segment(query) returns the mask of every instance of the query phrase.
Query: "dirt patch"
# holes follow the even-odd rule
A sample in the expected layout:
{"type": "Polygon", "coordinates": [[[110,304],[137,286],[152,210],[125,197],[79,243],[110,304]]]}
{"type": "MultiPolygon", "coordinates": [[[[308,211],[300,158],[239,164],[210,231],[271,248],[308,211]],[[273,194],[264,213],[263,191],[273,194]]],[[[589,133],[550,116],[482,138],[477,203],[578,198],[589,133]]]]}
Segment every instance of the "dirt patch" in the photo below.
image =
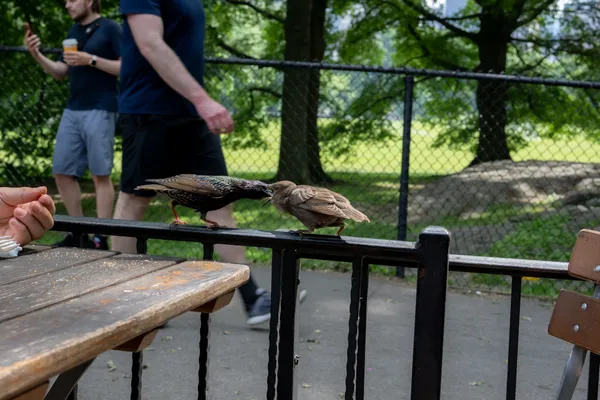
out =
{"type": "Polygon", "coordinates": [[[426,185],[421,189],[412,193],[409,204],[409,222],[413,223],[432,218],[437,219],[448,216],[458,217],[483,211],[494,205],[502,204],[513,205],[528,205],[561,201],[565,204],[578,204],[594,199],[600,198],[600,165],[570,162],[526,161],[519,162],[505,161],[499,161],[480,164],[426,185]]]}

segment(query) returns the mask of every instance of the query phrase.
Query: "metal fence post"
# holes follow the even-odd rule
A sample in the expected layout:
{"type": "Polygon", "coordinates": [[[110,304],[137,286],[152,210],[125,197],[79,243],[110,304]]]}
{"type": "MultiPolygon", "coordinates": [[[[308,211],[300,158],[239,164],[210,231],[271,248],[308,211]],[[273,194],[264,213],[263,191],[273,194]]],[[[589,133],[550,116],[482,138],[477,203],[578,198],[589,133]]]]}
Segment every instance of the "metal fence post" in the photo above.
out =
{"type": "Polygon", "coordinates": [[[296,320],[297,316],[296,310],[299,279],[300,263],[295,249],[288,248],[283,250],[281,261],[281,286],[280,305],[279,328],[279,342],[277,358],[277,399],[293,400],[297,398],[296,366],[299,362],[299,358],[295,352],[295,345],[297,334],[296,320]]]}
{"type": "Polygon", "coordinates": [[[411,400],[440,400],[441,388],[443,347],[447,282],[449,266],[449,252],[450,234],[446,229],[439,227],[428,227],[419,234],[418,246],[421,253],[420,265],[418,271],[415,318],[413,358],[411,394],[411,400]]]}
{"type": "MultiPolygon", "coordinates": [[[[200,331],[199,354],[198,386],[198,400],[203,400],[208,398],[208,378],[209,356],[210,346],[209,342],[210,336],[210,313],[200,313],[200,331]]],[[[214,257],[214,244],[203,244],[203,260],[212,261],[214,257]]]]}
{"type": "MultiPolygon", "coordinates": [[[[143,349],[138,352],[132,352],[131,384],[130,400],[141,400],[142,396],[142,384],[143,362],[143,349]]],[[[147,237],[136,237],[136,250],[137,254],[147,254],[147,237]]]]}
{"type": "MultiPolygon", "coordinates": [[[[407,232],[408,201],[409,179],[409,169],[412,119],[413,107],[414,81],[414,76],[406,76],[404,79],[404,111],[403,120],[402,155],[400,183],[399,205],[397,231],[397,240],[406,240],[407,232]]],[[[404,266],[396,266],[396,277],[405,278],[404,266]]]]}

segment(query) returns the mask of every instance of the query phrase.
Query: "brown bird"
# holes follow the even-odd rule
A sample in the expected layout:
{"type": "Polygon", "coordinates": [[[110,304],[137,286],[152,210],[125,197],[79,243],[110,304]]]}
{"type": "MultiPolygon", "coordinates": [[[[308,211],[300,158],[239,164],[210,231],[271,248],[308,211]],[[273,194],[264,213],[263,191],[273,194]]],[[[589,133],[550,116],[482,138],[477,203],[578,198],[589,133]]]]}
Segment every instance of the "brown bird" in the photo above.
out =
{"type": "Polygon", "coordinates": [[[207,219],[207,212],[222,208],[235,201],[242,199],[263,199],[271,196],[272,192],[264,182],[253,180],[248,180],[227,176],[212,176],[188,174],[182,174],[162,179],[148,179],[149,184],[138,186],[135,190],[149,190],[163,193],[172,199],[170,206],[176,220],[171,224],[187,224],[178,217],[174,206],[181,205],[199,212],[201,216],[201,220],[208,224],[209,228],[219,227],[219,223],[207,219]]]}
{"type": "Polygon", "coordinates": [[[339,226],[337,233],[338,237],[345,227],[345,219],[351,219],[358,222],[370,222],[369,218],[364,214],[353,207],[347,198],[333,191],[323,188],[304,185],[298,185],[289,181],[279,181],[268,186],[274,192],[269,201],[278,209],[292,215],[305,225],[310,230],[298,230],[297,233],[312,233],[315,229],[327,227],[339,226]]]}

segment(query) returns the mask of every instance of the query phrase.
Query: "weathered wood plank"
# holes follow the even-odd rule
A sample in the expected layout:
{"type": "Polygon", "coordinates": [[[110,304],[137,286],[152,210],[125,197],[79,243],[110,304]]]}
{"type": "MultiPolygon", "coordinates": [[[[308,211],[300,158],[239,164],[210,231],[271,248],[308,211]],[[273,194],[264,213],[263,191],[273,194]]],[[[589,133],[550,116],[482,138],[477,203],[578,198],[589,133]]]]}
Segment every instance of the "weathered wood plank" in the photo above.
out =
{"type": "Polygon", "coordinates": [[[18,254],[20,255],[24,255],[33,253],[38,252],[49,250],[56,247],[56,246],[47,245],[35,244],[27,244],[29,245],[21,246],[24,249],[18,254]]]}
{"type": "Polygon", "coordinates": [[[49,385],[49,381],[47,381],[28,391],[17,396],[12,400],[43,400],[47,391],[49,385]]]}
{"type": "Polygon", "coordinates": [[[4,259],[0,259],[0,285],[4,285],[20,281],[42,275],[58,270],[72,266],[89,262],[113,256],[118,253],[108,251],[74,248],[56,248],[43,251],[31,251],[28,253],[21,253],[17,258],[4,259]]]}
{"type": "Polygon", "coordinates": [[[7,390],[0,393],[0,400],[4,400],[57,374],[95,357],[163,324],[167,321],[187,311],[195,309],[239,287],[249,279],[249,268],[245,266],[204,261],[194,261],[177,264],[123,283],[57,304],[0,324],[0,387],[7,390]]]}
{"type": "Polygon", "coordinates": [[[583,228],[579,233],[571,255],[568,267],[569,274],[585,280],[589,280],[600,284],[600,232],[583,228]]]}
{"type": "Polygon", "coordinates": [[[561,290],[555,304],[548,328],[548,333],[553,336],[575,345],[582,347],[589,351],[600,354],[600,300],[576,292],[561,290]]]}
{"type": "Polygon", "coordinates": [[[206,313],[212,313],[217,311],[223,308],[228,305],[231,301],[235,293],[235,290],[234,290],[221,296],[193,310],[193,311],[197,312],[206,313]]]}
{"type": "Polygon", "coordinates": [[[178,260],[172,258],[159,260],[147,255],[126,254],[119,255],[64,269],[56,270],[48,274],[16,282],[2,286],[0,293],[0,322],[23,315],[44,307],[64,301],[101,288],[119,283],[174,264],[178,260]]]}
{"type": "Polygon", "coordinates": [[[115,350],[127,352],[138,352],[144,349],[150,345],[156,336],[159,330],[155,329],[150,331],[128,341],[116,347],[115,350]]]}

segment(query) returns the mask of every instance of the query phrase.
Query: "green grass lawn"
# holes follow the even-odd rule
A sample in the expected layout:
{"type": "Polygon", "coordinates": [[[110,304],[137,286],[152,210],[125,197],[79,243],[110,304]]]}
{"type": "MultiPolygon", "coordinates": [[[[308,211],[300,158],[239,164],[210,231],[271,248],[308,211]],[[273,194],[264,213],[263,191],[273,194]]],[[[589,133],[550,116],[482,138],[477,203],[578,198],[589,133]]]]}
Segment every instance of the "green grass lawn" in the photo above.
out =
{"type": "MultiPolygon", "coordinates": [[[[324,169],[338,182],[330,188],[341,193],[371,218],[371,223],[348,222],[344,235],[386,239],[395,239],[397,234],[397,212],[399,193],[399,179],[402,147],[400,139],[374,144],[361,143],[352,153],[337,159],[323,157],[324,169]]],[[[496,243],[486,255],[567,261],[577,230],[562,219],[537,223],[525,222],[517,224],[515,231],[496,243]]],[[[415,123],[412,136],[410,166],[410,185],[416,189],[425,183],[464,169],[472,159],[470,152],[431,148],[436,134],[435,129],[415,123]]],[[[263,149],[232,150],[224,147],[230,175],[254,179],[272,178],[277,168],[279,143],[278,138],[279,127],[275,124],[263,133],[269,144],[263,149]]],[[[535,140],[528,147],[513,154],[514,160],[546,160],[592,162],[599,162],[600,144],[575,139],[567,141],[535,140]]],[[[280,213],[271,205],[261,207],[261,201],[242,200],[234,205],[238,227],[266,230],[304,228],[293,217],[280,213]]],[[[428,223],[442,225],[450,230],[466,226],[486,226],[501,223],[516,216],[538,213],[548,209],[546,205],[533,204],[526,207],[494,206],[471,218],[445,218],[428,223]]],[[[190,243],[149,240],[149,252],[153,254],[202,257],[201,245],[190,243]]],[[[152,204],[146,218],[150,221],[171,222],[173,218],[166,196],[159,195],[152,204]]],[[[264,264],[270,262],[270,249],[247,248],[249,262],[264,264]]],[[[347,270],[349,265],[306,260],[302,262],[303,268],[329,268],[347,270]]],[[[179,208],[180,216],[191,224],[202,224],[197,213],[184,208],[179,208]]],[[[95,216],[95,198],[88,198],[83,201],[84,214],[88,216],[95,216]]],[[[425,224],[409,225],[408,240],[415,240],[425,224]]],[[[496,285],[499,277],[482,277],[474,283],[496,285]]],[[[51,243],[61,238],[61,233],[51,232],[40,242],[51,243]]],[[[117,183],[120,170],[120,153],[115,158],[114,179],[117,183]]],[[[375,272],[393,274],[389,268],[374,267],[375,272]]],[[[319,233],[334,234],[338,228],[327,228],[319,233]]],[[[64,206],[59,202],[57,213],[65,214],[64,206]]],[[[530,292],[535,294],[543,289],[531,288],[530,292]]],[[[86,184],[87,191],[92,186],[86,184]]],[[[541,281],[533,285],[543,285],[541,281]]]]}

